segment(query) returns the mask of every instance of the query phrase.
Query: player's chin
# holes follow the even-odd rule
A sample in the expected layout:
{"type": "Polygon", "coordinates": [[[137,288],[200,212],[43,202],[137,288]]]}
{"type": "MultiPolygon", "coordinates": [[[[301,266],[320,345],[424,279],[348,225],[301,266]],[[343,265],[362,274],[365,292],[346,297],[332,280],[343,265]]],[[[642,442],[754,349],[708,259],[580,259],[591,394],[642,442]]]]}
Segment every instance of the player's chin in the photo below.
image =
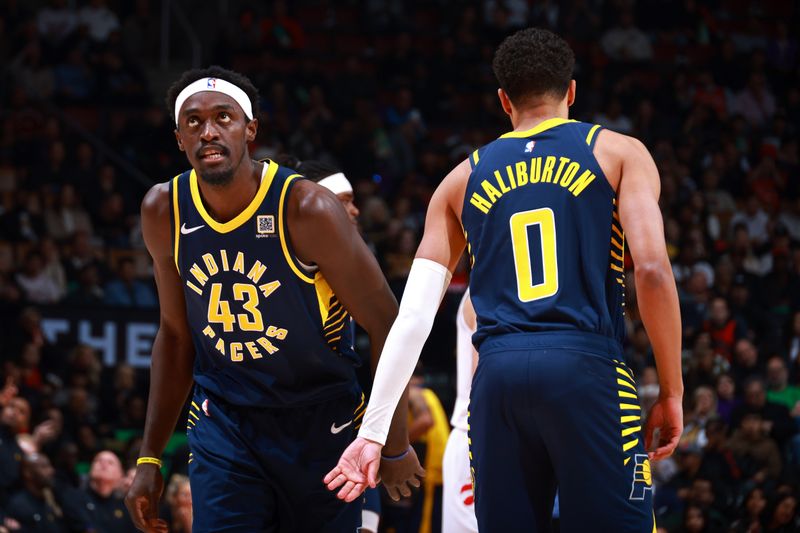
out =
{"type": "Polygon", "coordinates": [[[199,177],[207,184],[216,186],[228,184],[232,179],[234,174],[234,170],[230,164],[224,166],[215,164],[213,165],[207,165],[200,163],[195,169],[199,177]]]}

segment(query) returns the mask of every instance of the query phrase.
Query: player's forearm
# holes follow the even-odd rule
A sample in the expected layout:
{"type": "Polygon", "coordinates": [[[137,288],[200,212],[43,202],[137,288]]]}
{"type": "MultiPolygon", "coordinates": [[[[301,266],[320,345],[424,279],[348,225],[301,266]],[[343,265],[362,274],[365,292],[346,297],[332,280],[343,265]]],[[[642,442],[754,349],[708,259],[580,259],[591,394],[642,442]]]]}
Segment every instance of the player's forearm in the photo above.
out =
{"type": "Polygon", "coordinates": [[[653,349],[658,371],[661,397],[682,397],[684,391],[681,366],[681,331],[680,312],[676,285],[668,261],[664,261],[656,265],[644,265],[635,269],[635,278],[639,310],[653,349]]]}
{"type": "Polygon", "coordinates": [[[359,435],[364,438],[386,445],[390,424],[390,414],[394,414],[394,420],[397,424],[401,423],[399,417],[407,415],[407,409],[397,410],[397,404],[403,396],[418,360],[424,344],[431,330],[439,304],[450,281],[450,274],[445,267],[431,260],[418,258],[413,262],[398,315],[386,339],[377,370],[370,400],[359,435]]]}
{"type": "MultiPolygon", "coordinates": [[[[392,456],[401,454],[408,448],[409,438],[407,425],[408,411],[408,387],[406,387],[395,409],[388,432],[384,449],[385,455],[392,456]]],[[[384,320],[379,320],[380,324],[369,333],[372,350],[371,355],[371,368],[373,380],[375,377],[381,353],[392,324],[397,315],[397,305],[393,298],[394,306],[387,306],[388,311],[385,317],[390,317],[388,323],[384,320]]]]}
{"type": "Polygon", "coordinates": [[[178,417],[185,403],[193,382],[192,369],[194,353],[190,341],[180,341],[161,328],[156,336],[153,347],[151,365],[149,396],[143,441],[140,456],[160,457],[175,428],[178,417]]]}
{"type": "MultiPolygon", "coordinates": [[[[371,373],[374,380],[379,362],[386,340],[398,313],[398,305],[387,285],[377,298],[373,298],[373,307],[368,314],[369,320],[364,321],[370,339],[371,351],[371,373]]],[[[408,407],[408,388],[406,387],[394,411],[386,439],[384,454],[389,455],[398,455],[402,453],[408,448],[409,442],[407,423],[408,407]]]]}

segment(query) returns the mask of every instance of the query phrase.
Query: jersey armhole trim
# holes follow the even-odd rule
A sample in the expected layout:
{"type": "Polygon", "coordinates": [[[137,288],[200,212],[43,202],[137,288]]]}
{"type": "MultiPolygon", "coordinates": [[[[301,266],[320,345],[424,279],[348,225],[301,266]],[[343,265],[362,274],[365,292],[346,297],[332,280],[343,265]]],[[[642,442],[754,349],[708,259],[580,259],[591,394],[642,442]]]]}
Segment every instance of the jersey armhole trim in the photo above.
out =
{"type": "Polygon", "coordinates": [[[473,152],[472,152],[471,156],[468,158],[472,169],[474,170],[478,163],[480,159],[479,153],[479,149],[477,149],[473,152]]]}
{"type": "Polygon", "coordinates": [[[174,177],[171,183],[171,189],[172,195],[171,202],[171,206],[173,213],[173,221],[174,243],[173,256],[176,268],[179,275],[181,274],[179,264],[180,225],[180,213],[178,195],[178,187],[180,175],[174,177]]]}
{"type": "Polygon", "coordinates": [[[602,126],[600,124],[596,124],[592,126],[586,138],[586,143],[592,150],[596,139],[596,134],[602,126]]]}
{"type": "Polygon", "coordinates": [[[285,208],[285,199],[291,185],[301,174],[294,174],[287,177],[284,183],[280,197],[278,211],[278,227],[281,246],[285,259],[294,273],[303,281],[310,284],[314,284],[314,278],[304,273],[298,263],[299,262],[290,251],[288,242],[286,237],[284,216],[285,208]]]}

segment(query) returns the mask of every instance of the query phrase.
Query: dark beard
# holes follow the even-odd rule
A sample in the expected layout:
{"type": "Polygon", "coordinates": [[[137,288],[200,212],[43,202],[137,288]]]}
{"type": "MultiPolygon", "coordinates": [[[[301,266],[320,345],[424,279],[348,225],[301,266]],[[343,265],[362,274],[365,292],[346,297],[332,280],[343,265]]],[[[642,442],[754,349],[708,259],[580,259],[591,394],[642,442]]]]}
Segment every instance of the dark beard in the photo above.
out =
{"type": "Polygon", "coordinates": [[[223,186],[229,184],[232,180],[234,176],[234,169],[232,168],[210,172],[201,173],[197,173],[202,180],[209,185],[214,186],[223,186]]]}

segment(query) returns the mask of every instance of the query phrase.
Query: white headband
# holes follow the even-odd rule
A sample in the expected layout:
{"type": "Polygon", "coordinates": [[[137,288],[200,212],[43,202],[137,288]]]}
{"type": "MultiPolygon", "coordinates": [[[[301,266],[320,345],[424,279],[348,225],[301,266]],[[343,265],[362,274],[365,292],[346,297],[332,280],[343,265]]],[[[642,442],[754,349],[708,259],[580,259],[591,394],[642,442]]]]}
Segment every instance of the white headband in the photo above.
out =
{"type": "Polygon", "coordinates": [[[207,91],[218,92],[228,95],[236,101],[240,106],[249,120],[253,118],[252,104],[246,93],[239,87],[225,80],[217,78],[201,78],[190,84],[181,91],[178,96],[175,103],[175,122],[178,123],[179,114],[183,105],[188,98],[199,92],[207,91]]]}
{"type": "Polygon", "coordinates": [[[353,191],[352,185],[343,173],[339,172],[331,175],[319,181],[318,184],[326,188],[335,194],[352,193],[353,191]]]}

